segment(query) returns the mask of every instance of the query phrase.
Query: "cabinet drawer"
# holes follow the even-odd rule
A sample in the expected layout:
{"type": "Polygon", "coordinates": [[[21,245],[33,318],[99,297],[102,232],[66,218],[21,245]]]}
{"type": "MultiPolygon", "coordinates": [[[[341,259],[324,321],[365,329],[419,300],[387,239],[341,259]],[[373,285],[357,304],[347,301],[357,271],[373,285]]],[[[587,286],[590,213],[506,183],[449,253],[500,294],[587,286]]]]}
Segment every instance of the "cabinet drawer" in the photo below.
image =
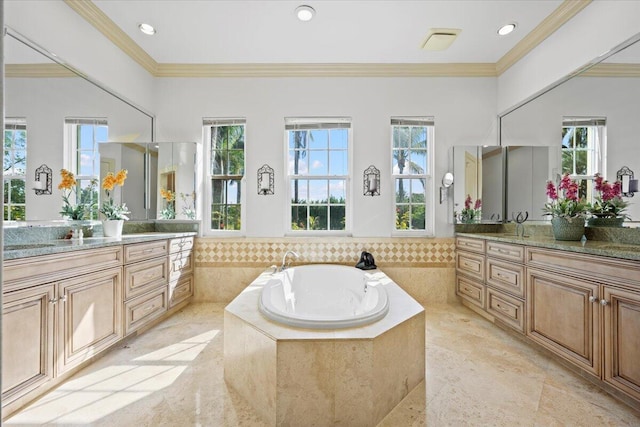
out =
{"type": "Polygon", "coordinates": [[[182,302],[194,295],[193,276],[186,276],[188,277],[183,277],[177,281],[170,283],[169,288],[169,306],[170,308],[182,302]]]}
{"type": "Polygon", "coordinates": [[[129,301],[124,303],[125,319],[125,336],[131,333],[157,318],[167,311],[167,286],[164,287],[135,298],[129,301]]]}
{"type": "Polygon", "coordinates": [[[457,272],[461,273],[474,278],[480,281],[484,281],[485,275],[485,259],[482,255],[458,251],[456,254],[456,268],[457,272]]]}
{"type": "Polygon", "coordinates": [[[485,240],[463,237],[456,237],[456,248],[461,249],[467,251],[475,252],[484,254],[485,250],[485,240]]]}
{"type": "Polygon", "coordinates": [[[170,240],[169,247],[169,252],[172,253],[183,251],[192,251],[194,244],[194,236],[189,236],[187,237],[175,238],[170,240]]]}
{"type": "Polygon", "coordinates": [[[486,252],[487,256],[499,258],[520,263],[524,262],[524,246],[491,241],[487,241],[486,252]]]}
{"type": "Polygon", "coordinates": [[[165,286],[168,282],[168,272],[167,259],[163,257],[124,266],[124,276],[125,280],[124,299],[127,300],[131,298],[142,294],[150,290],[159,286],[165,286]]]}
{"type": "Polygon", "coordinates": [[[523,301],[488,287],[487,288],[487,312],[500,320],[504,323],[523,333],[525,332],[525,326],[524,322],[525,316],[525,309],[523,301]]]}
{"type": "Polygon", "coordinates": [[[133,244],[124,245],[124,264],[128,263],[140,261],[169,254],[168,253],[168,240],[160,240],[156,241],[133,244]]]}
{"type": "Polygon", "coordinates": [[[464,299],[477,306],[484,309],[485,305],[485,286],[481,284],[465,278],[458,276],[456,279],[456,294],[464,299]]]}
{"type": "Polygon", "coordinates": [[[184,252],[178,252],[170,255],[170,280],[172,281],[176,280],[182,276],[188,275],[193,272],[194,259],[191,251],[186,251],[184,252]]]}
{"type": "Polygon", "coordinates": [[[496,260],[491,258],[487,258],[486,263],[486,280],[487,284],[494,287],[509,293],[520,298],[524,298],[525,294],[524,277],[524,266],[496,260]]]}

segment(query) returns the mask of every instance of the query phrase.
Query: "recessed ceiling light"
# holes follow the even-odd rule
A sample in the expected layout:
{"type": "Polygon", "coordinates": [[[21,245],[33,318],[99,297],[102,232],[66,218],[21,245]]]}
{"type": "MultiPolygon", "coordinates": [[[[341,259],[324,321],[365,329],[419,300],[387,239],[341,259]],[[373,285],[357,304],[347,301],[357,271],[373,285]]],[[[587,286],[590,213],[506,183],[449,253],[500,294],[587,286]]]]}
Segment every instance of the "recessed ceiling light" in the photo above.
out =
{"type": "Polygon", "coordinates": [[[152,25],[144,23],[142,23],[138,25],[138,26],[141,32],[147,35],[154,35],[156,32],[155,28],[152,25]]]}
{"type": "Polygon", "coordinates": [[[502,36],[507,35],[514,31],[516,27],[516,25],[515,23],[511,23],[503,26],[498,29],[497,33],[502,36]]]}
{"type": "Polygon", "coordinates": [[[304,22],[309,21],[313,18],[315,14],[315,10],[311,7],[306,5],[302,5],[298,7],[295,9],[296,15],[299,20],[304,22]]]}

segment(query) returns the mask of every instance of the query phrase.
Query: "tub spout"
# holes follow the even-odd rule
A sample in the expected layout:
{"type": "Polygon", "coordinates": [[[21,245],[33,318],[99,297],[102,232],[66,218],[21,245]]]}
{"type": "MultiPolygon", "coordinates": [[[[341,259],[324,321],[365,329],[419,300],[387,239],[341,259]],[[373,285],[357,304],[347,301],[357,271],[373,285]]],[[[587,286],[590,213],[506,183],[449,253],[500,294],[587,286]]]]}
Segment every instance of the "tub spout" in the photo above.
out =
{"type": "Polygon", "coordinates": [[[290,254],[294,259],[296,259],[300,256],[294,251],[287,251],[284,255],[282,261],[281,268],[280,266],[280,271],[283,271],[289,267],[290,263],[288,261],[287,263],[287,258],[290,254]]]}

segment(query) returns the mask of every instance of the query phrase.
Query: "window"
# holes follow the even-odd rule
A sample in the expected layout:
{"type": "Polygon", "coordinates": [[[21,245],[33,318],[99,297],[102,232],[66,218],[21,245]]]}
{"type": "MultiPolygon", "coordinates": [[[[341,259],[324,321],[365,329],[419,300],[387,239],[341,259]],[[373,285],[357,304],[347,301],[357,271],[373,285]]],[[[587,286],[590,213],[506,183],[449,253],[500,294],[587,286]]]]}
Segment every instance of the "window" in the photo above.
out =
{"type": "Polygon", "coordinates": [[[594,177],[597,172],[604,175],[603,160],[606,144],[606,120],[602,118],[580,118],[576,117],[570,118],[565,117],[563,121],[562,136],[562,174],[569,173],[580,185],[579,195],[592,201],[593,193],[594,177]]]}
{"type": "Polygon", "coordinates": [[[4,183],[4,220],[26,220],[26,215],[25,192],[26,176],[27,154],[27,139],[26,120],[22,118],[5,118],[4,141],[4,167],[3,171],[4,183]]]}
{"type": "Polygon", "coordinates": [[[108,127],[106,119],[80,118],[66,118],[65,123],[65,133],[68,143],[67,169],[74,173],[77,181],[76,196],[76,203],[90,204],[92,208],[84,219],[98,219],[99,197],[100,165],[100,158],[98,144],[108,140],[108,127]]]}
{"type": "Polygon", "coordinates": [[[243,193],[242,182],[245,171],[245,119],[209,119],[204,121],[204,133],[209,146],[208,153],[208,181],[210,185],[210,230],[242,230],[242,221],[243,193]]]}
{"type": "Polygon", "coordinates": [[[350,119],[340,118],[330,118],[314,119],[310,118],[296,119],[290,118],[285,120],[285,125],[288,159],[288,179],[290,194],[290,230],[295,231],[301,230],[334,231],[348,231],[348,196],[349,161],[350,119]]]}
{"type": "Polygon", "coordinates": [[[432,234],[433,222],[433,217],[430,199],[433,195],[431,178],[434,126],[433,118],[391,118],[392,147],[392,170],[395,192],[394,208],[395,212],[395,231],[421,232],[427,234],[432,234]]]}

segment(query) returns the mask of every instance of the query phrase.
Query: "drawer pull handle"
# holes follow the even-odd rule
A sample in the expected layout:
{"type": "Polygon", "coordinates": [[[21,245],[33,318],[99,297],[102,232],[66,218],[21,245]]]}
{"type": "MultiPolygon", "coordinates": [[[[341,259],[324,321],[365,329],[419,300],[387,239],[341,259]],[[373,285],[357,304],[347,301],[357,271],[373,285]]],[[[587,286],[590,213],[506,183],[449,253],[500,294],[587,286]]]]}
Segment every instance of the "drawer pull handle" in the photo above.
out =
{"type": "Polygon", "coordinates": [[[151,305],[146,307],[143,311],[145,311],[146,312],[151,310],[155,308],[155,304],[153,304],[151,305]]]}
{"type": "Polygon", "coordinates": [[[51,299],[49,299],[49,303],[53,305],[55,305],[57,303],[57,299],[53,298],[51,299]]]}
{"type": "Polygon", "coordinates": [[[502,311],[505,312],[509,311],[508,310],[508,308],[503,307],[499,304],[496,304],[496,307],[502,311]]]}

